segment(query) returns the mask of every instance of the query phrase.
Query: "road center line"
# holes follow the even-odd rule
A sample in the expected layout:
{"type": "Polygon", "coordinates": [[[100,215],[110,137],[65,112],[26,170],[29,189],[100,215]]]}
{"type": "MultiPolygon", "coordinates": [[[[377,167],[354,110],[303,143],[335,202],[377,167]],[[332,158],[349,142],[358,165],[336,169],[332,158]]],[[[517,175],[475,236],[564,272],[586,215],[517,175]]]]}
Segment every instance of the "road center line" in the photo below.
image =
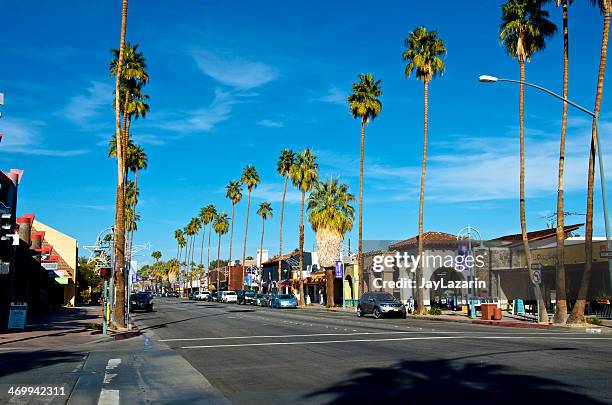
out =
{"type": "MultiPolygon", "coordinates": [[[[192,346],[184,346],[179,349],[194,349],[213,348],[236,347],[263,346],[290,345],[328,344],[341,343],[352,343],[375,342],[398,341],[423,340],[462,339],[468,338],[464,336],[429,336],[427,337],[410,337],[396,338],[374,339],[333,340],[329,341],[284,342],[251,343],[237,344],[206,345],[192,346]]],[[[531,336],[470,336],[469,339],[536,339],[540,338],[560,340],[612,340],[612,338],[592,337],[569,337],[539,336],[533,335],[531,336]]]]}
{"type": "Polygon", "coordinates": [[[119,400],[119,390],[116,390],[102,389],[100,395],[98,403],[98,405],[119,405],[120,401],[119,400]]]}
{"type": "MultiPolygon", "coordinates": [[[[483,332],[467,331],[388,331],[386,332],[368,332],[334,333],[306,334],[276,335],[235,336],[221,337],[178,338],[162,339],[159,342],[188,341],[219,340],[242,339],[269,338],[282,338],[305,337],[332,336],[345,336],[368,335],[382,335],[405,334],[472,334],[481,333],[483,332]]],[[[506,332],[502,332],[511,335],[520,333],[522,335],[543,335],[550,336],[555,334],[568,335],[582,335],[585,333],[577,332],[562,332],[554,333],[540,332],[536,333],[506,332]]]]}

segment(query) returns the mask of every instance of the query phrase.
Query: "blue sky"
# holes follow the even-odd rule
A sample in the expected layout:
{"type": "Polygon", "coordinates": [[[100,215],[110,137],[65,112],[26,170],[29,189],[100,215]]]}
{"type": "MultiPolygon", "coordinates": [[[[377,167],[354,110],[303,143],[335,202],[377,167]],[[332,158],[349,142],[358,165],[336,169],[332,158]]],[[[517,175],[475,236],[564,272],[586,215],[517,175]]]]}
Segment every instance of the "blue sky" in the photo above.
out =
{"type": "MultiPolygon", "coordinates": [[[[422,139],[422,83],[404,77],[403,38],[419,24],[438,30],[447,45],[446,73],[431,84],[429,165],[426,186],[425,229],[455,233],[469,223],[487,238],[520,231],[518,217],[518,87],[509,84],[481,85],[475,78],[484,73],[516,79],[519,64],[504,53],[497,39],[501,1],[445,2],[434,8],[424,2],[386,2],[376,7],[365,1],[254,2],[196,1],[172,2],[134,0],[130,2],[127,38],[146,54],[151,80],[145,91],[150,95],[151,115],[133,124],[133,137],[149,154],[149,169],[141,174],[140,219],[136,243],[149,242],[167,258],[176,254],[173,230],[185,225],[201,206],[212,203],[229,213],[230,205],[223,192],[228,180],[238,179],[245,164],[255,164],[263,181],[253,194],[247,254],[253,254],[259,245],[261,222],[255,215],[256,206],[265,199],[273,203],[275,217],[266,223],[265,248],[277,251],[282,178],[274,171],[280,149],[314,147],[323,177],[339,176],[358,194],[359,123],[352,119],[344,100],[359,72],[370,72],[383,81],[382,114],[366,128],[364,239],[402,239],[416,234],[422,139]]],[[[106,157],[106,143],[115,126],[112,105],[114,82],[107,72],[110,49],[119,45],[120,1],[90,2],[8,1],[3,4],[3,34],[1,38],[0,91],[6,93],[0,128],[5,137],[0,147],[0,167],[26,170],[20,190],[19,213],[35,213],[38,219],[79,239],[80,245],[92,244],[98,231],[112,223],[116,163],[106,157]]],[[[527,221],[529,230],[546,227],[544,216],[555,211],[561,103],[546,95],[529,90],[526,95],[527,161],[527,221]]],[[[570,98],[589,108],[593,107],[602,23],[598,10],[578,1],[570,8],[570,98]]],[[[586,159],[591,125],[584,114],[570,109],[567,150],[567,211],[585,213],[586,159]]],[[[560,92],[562,75],[562,39],[559,34],[527,66],[527,79],[560,92]]],[[[299,194],[292,188],[287,197],[285,250],[297,246],[299,194]]],[[[611,117],[605,92],[600,124],[605,156],[610,156],[611,117]]],[[[242,252],[246,200],[237,205],[234,250],[242,252]]],[[[604,234],[600,193],[595,195],[596,235],[604,234]]],[[[561,26],[561,12],[551,5],[551,19],[561,26]]],[[[307,225],[306,248],[313,247],[314,234],[307,225]]],[[[349,236],[353,247],[357,245],[356,227],[349,236]]],[[[582,217],[569,217],[566,222],[582,221],[582,217]]],[[[607,177],[612,178],[609,159],[607,177]]]]}

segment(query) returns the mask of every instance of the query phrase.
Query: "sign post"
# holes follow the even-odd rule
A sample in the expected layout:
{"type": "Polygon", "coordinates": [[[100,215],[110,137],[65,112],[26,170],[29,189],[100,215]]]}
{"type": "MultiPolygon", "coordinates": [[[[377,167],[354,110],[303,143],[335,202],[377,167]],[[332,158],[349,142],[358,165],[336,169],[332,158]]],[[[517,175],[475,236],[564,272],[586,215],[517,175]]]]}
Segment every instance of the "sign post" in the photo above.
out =
{"type": "Polygon", "coordinates": [[[343,263],[341,260],[337,260],[336,262],[335,260],[335,278],[339,278],[341,280],[342,300],[342,304],[343,308],[345,307],[345,303],[344,282],[344,268],[343,263]]]}

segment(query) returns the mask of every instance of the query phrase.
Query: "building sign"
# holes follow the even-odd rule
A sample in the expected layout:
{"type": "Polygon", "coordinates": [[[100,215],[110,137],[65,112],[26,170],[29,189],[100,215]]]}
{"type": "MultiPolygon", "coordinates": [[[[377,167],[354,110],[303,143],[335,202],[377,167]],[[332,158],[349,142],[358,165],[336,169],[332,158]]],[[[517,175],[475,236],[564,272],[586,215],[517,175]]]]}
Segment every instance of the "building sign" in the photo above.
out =
{"type": "Polygon", "coordinates": [[[335,264],[335,278],[343,279],[343,262],[341,261],[336,261],[335,264]]]}
{"type": "Polygon", "coordinates": [[[16,302],[12,302],[10,308],[8,327],[8,329],[24,329],[26,323],[27,303],[16,302]]]}
{"type": "Polygon", "coordinates": [[[58,269],[58,262],[42,262],[41,265],[42,268],[49,271],[53,271],[58,269]]]}
{"type": "Polygon", "coordinates": [[[66,271],[64,270],[55,270],[52,272],[54,272],[56,277],[65,277],[66,275],[66,271]]]}
{"type": "Polygon", "coordinates": [[[67,285],[69,280],[68,281],[68,277],[59,277],[54,280],[59,284],[63,285],[67,285]]]}

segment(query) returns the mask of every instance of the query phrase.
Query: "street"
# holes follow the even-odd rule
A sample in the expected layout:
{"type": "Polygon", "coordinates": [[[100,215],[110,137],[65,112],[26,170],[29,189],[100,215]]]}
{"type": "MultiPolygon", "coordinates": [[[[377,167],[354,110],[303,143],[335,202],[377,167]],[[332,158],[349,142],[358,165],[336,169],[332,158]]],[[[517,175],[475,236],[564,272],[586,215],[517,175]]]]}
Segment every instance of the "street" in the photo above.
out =
{"type": "MultiPolygon", "coordinates": [[[[415,403],[422,400],[432,402],[465,400],[474,403],[506,403],[528,397],[532,401],[550,399],[552,394],[558,401],[570,403],[608,403],[612,397],[610,365],[612,361],[612,336],[606,333],[599,335],[587,334],[584,329],[568,330],[542,330],[495,327],[427,320],[358,318],[354,314],[312,309],[286,310],[163,298],[156,300],[155,312],[134,314],[135,321],[145,335],[174,349],[207,379],[226,398],[234,403],[340,403],[388,400],[415,403]]],[[[176,390],[177,402],[181,399],[181,392],[176,390]]]]}

